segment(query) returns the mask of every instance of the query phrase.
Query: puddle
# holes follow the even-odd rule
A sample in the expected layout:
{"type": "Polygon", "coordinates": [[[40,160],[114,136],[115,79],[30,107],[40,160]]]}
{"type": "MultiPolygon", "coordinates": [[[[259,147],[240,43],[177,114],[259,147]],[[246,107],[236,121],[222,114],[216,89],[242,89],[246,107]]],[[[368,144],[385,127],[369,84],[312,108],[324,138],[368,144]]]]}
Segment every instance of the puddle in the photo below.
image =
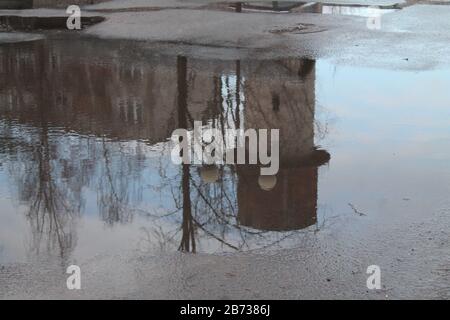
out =
{"type": "Polygon", "coordinates": [[[36,8],[59,7],[66,7],[75,4],[80,5],[84,5],[100,3],[108,1],[109,0],[79,0],[75,3],[71,0],[0,0],[0,9],[27,9],[36,8]]]}
{"type": "MultiPolygon", "coordinates": [[[[314,13],[327,14],[350,15],[366,17],[378,17],[386,13],[395,11],[394,6],[385,7],[381,6],[347,5],[341,5],[310,2],[283,2],[274,1],[272,2],[240,2],[234,3],[212,2],[202,6],[193,2],[182,3],[178,6],[172,3],[166,7],[160,4],[155,6],[122,8],[99,9],[98,12],[122,12],[145,11],[155,11],[167,9],[183,8],[183,6],[205,10],[228,10],[239,12],[296,13],[314,13]]],[[[14,30],[23,31],[54,29],[66,30],[67,14],[53,14],[49,16],[47,12],[29,12],[24,15],[18,10],[9,11],[4,10],[0,16],[0,30],[12,31],[14,30]]],[[[60,7],[67,3],[67,1],[61,1],[53,4],[47,1],[18,1],[11,0],[7,1],[0,1],[0,9],[19,9],[50,7],[60,7]]],[[[277,30],[269,30],[273,33],[288,33],[299,34],[320,32],[326,30],[310,24],[299,24],[289,29],[277,30]]],[[[84,28],[101,22],[105,20],[103,16],[84,15],[80,18],[84,28]]],[[[93,3],[100,3],[103,1],[94,1],[93,3]]]]}
{"type": "MultiPolygon", "coordinates": [[[[21,9],[30,9],[44,7],[58,7],[68,2],[66,1],[39,1],[25,0],[21,1],[11,0],[0,0],[0,31],[24,31],[47,30],[56,29],[67,30],[67,24],[68,14],[61,9],[25,10],[21,9]]],[[[101,16],[95,16],[91,14],[83,14],[81,17],[81,23],[83,28],[99,23],[105,20],[105,18],[101,16]]]]}
{"type": "MultiPolygon", "coordinates": [[[[52,16],[46,17],[30,16],[8,15],[0,15],[0,31],[4,30],[11,31],[25,31],[48,30],[54,29],[67,30],[67,16],[52,16]]],[[[97,16],[86,16],[81,18],[81,24],[83,28],[99,23],[105,20],[105,18],[97,16]]]]}
{"type": "Polygon", "coordinates": [[[261,12],[284,13],[315,13],[324,14],[347,15],[366,17],[372,17],[381,15],[399,10],[395,5],[391,6],[376,6],[344,4],[332,4],[313,2],[294,2],[275,1],[271,2],[245,2],[232,4],[228,4],[228,7],[238,12],[261,12]]]}
{"type": "MultiPolygon", "coordinates": [[[[300,247],[333,226],[334,220],[346,217],[355,223],[361,221],[400,224],[431,214],[448,197],[450,176],[449,72],[445,70],[416,73],[335,66],[327,62],[303,58],[229,61],[207,60],[145,52],[134,43],[81,40],[50,40],[0,46],[0,263],[25,261],[31,257],[89,258],[101,253],[119,254],[135,250],[152,254],[175,251],[218,253],[281,248],[300,247]],[[220,128],[280,128],[280,170],[275,179],[261,180],[258,166],[221,165],[216,168],[173,164],[170,158],[170,137],[173,130],[182,127],[192,129],[193,120],[201,120],[205,126],[220,128]]],[[[355,232],[363,232],[359,222],[355,232]]]]}
{"type": "Polygon", "coordinates": [[[382,15],[400,10],[398,9],[384,8],[376,6],[364,7],[366,6],[356,6],[334,5],[327,5],[325,4],[321,6],[321,12],[319,12],[323,14],[344,15],[348,15],[366,17],[377,17],[382,15]]]}
{"type": "Polygon", "coordinates": [[[231,8],[235,8],[236,11],[241,12],[239,11],[252,12],[268,12],[287,13],[291,12],[296,9],[304,7],[306,3],[292,2],[279,2],[275,1],[273,2],[241,2],[229,5],[231,8]]]}

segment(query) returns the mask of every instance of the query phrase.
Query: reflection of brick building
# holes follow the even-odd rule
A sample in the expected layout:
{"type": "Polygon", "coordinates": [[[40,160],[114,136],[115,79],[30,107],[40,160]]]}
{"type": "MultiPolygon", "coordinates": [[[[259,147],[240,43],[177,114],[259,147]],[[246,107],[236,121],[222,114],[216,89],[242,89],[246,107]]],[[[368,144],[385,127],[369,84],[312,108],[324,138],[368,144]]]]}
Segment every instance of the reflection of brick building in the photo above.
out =
{"type": "Polygon", "coordinates": [[[244,88],[246,99],[246,107],[244,111],[244,128],[263,129],[280,129],[280,161],[285,164],[290,163],[294,165],[310,154],[314,148],[314,124],[315,102],[315,62],[307,59],[286,59],[272,62],[261,61],[259,67],[256,63],[246,79],[244,88]]]}
{"type": "Polygon", "coordinates": [[[280,231],[302,229],[315,223],[316,219],[318,167],[329,160],[329,154],[325,151],[317,150],[314,145],[315,73],[315,62],[307,59],[299,60],[283,60],[264,66],[259,73],[257,71],[247,78],[245,84],[245,94],[247,98],[247,104],[244,112],[245,128],[266,129],[280,129],[280,169],[277,175],[275,187],[269,191],[262,190],[258,182],[260,172],[259,168],[244,166],[238,169],[238,219],[241,224],[258,229],[280,231]],[[271,72],[275,67],[279,72],[271,72]]]}
{"type": "MultiPolygon", "coordinates": [[[[5,84],[0,90],[0,118],[14,117],[21,123],[39,123],[43,120],[68,130],[123,140],[134,139],[142,139],[152,143],[166,141],[171,135],[172,131],[179,127],[177,120],[177,70],[176,57],[151,56],[147,59],[141,58],[142,51],[133,50],[130,44],[84,41],[36,41],[12,47],[5,46],[0,49],[0,82],[5,84]]],[[[213,74],[207,70],[198,71],[188,65],[189,86],[188,105],[189,115],[194,119],[200,119],[214,97],[215,91],[213,74]]]]}
{"type": "Polygon", "coordinates": [[[300,167],[298,168],[282,168],[277,175],[277,182],[274,188],[269,191],[262,190],[258,184],[259,170],[260,169],[256,168],[239,171],[238,198],[238,220],[240,224],[262,230],[283,231],[292,230],[296,230],[308,227],[316,222],[317,188],[317,167],[300,167]]]}
{"type": "Polygon", "coordinates": [[[240,94],[224,94],[225,89],[223,70],[230,70],[230,64],[225,62],[209,62],[191,58],[186,60],[182,74],[185,81],[181,81],[176,56],[146,55],[145,51],[135,49],[131,43],[83,40],[75,41],[50,41],[46,40],[0,47],[0,81],[3,85],[0,89],[0,120],[12,119],[19,123],[39,127],[47,125],[68,131],[123,140],[142,139],[150,144],[165,141],[170,137],[173,130],[180,127],[180,105],[178,99],[180,92],[186,93],[184,115],[187,128],[195,120],[218,118],[227,122],[231,115],[222,115],[225,104],[235,96],[243,101],[228,104],[232,106],[242,105],[242,108],[230,109],[239,113],[237,127],[261,129],[280,128],[280,169],[275,187],[269,191],[262,191],[258,183],[260,169],[256,166],[238,167],[238,219],[242,224],[265,230],[286,230],[299,229],[314,223],[316,215],[317,193],[317,168],[328,160],[329,156],[325,151],[317,151],[314,144],[315,64],[312,60],[287,59],[276,61],[244,61],[231,64],[236,67],[235,77],[229,76],[227,86],[240,94]]]}

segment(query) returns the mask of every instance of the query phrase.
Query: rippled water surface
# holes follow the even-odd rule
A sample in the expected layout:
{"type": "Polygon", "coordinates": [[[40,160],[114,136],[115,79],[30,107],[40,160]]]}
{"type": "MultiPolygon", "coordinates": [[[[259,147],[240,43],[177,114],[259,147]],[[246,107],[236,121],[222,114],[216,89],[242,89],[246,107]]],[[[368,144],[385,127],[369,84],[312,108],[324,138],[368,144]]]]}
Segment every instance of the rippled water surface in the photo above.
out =
{"type": "MultiPolygon", "coordinates": [[[[352,221],[363,221],[362,225],[398,224],[429,216],[448,205],[450,184],[450,70],[395,71],[334,65],[325,60],[316,61],[306,58],[222,61],[153,53],[127,42],[43,40],[26,43],[0,45],[0,263],[21,262],[36,258],[76,259],[92,257],[100,253],[119,254],[132,251],[154,254],[173,251],[216,253],[298,247],[328,228],[351,227],[352,221]],[[196,165],[174,165],[170,157],[172,131],[178,128],[192,129],[195,120],[214,128],[280,128],[280,166],[273,189],[266,191],[257,166],[224,165],[213,168],[196,165]],[[208,182],[208,177],[218,174],[217,182],[208,182]]],[[[364,232],[360,222],[353,232],[364,232]]]]}

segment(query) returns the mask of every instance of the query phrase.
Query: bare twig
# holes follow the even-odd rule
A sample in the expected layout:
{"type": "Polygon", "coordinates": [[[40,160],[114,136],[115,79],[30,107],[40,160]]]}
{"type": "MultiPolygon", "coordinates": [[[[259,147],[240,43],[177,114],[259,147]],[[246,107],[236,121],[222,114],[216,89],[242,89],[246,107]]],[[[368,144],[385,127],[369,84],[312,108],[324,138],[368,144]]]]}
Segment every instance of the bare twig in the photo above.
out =
{"type": "Polygon", "coordinates": [[[366,214],[357,210],[353,204],[349,203],[348,204],[352,209],[354,212],[355,213],[359,215],[360,216],[366,216],[366,214]]]}

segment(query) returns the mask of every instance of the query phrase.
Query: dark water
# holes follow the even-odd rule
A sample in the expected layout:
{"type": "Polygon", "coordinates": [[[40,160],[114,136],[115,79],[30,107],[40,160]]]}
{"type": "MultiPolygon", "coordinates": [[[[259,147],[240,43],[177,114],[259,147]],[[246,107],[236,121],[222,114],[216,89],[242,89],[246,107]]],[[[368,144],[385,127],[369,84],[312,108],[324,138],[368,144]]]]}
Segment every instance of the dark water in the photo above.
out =
{"type": "Polygon", "coordinates": [[[94,4],[107,1],[108,0],[79,0],[75,1],[67,0],[0,0],[0,9],[25,9],[38,8],[45,7],[43,8],[60,7],[67,7],[74,4],[79,5],[85,5],[94,4]]]}
{"type": "Polygon", "coordinates": [[[265,60],[215,61],[176,55],[162,55],[144,50],[134,43],[84,40],[47,40],[0,46],[0,262],[17,262],[37,257],[88,258],[100,253],[188,251],[215,253],[302,246],[303,239],[333,227],[334,223],[365,219],[367,225],[399,224],[432,215],[438,209],[447,206],[450,184],[450,79],[448,70],[423,71],[418,73],[335,66],[329,62],[300,58],[265,60]],[[170,158],[170,135],[177,128],[192,128],[194,120],[201,120],[205,126],[219,128],[279,128],[281,165],[273,190],[264,190],[257,166],[218,165],[218,181],[208,182],[208,168],[196,165],[174,165],[170,158]]]}

